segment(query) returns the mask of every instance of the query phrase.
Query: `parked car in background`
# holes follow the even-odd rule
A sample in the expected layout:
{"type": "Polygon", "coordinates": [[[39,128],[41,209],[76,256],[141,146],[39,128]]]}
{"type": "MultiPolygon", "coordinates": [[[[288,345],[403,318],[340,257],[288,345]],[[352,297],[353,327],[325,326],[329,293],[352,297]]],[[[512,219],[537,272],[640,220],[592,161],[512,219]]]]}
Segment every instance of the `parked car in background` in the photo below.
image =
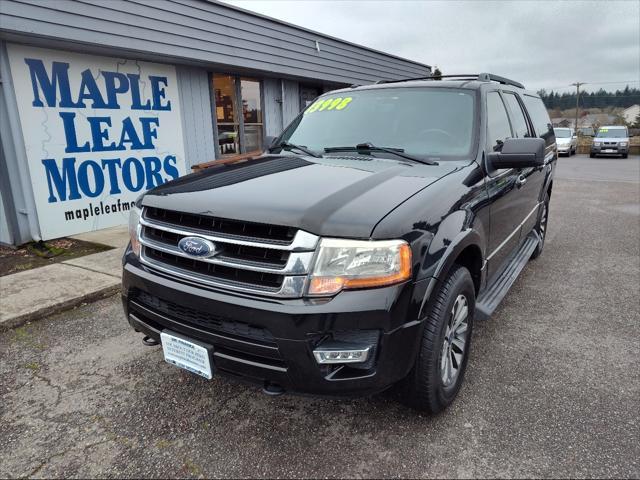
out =
{"type": "Polygon", "coordinates": [[[595,132],[593,127],[581,127],[579,128],[578,129],[578,135],[583,136],[595,137],[595,132]]]}
{"type": "Polygon", "coordinates": [[[570,156],[576,153],[577,149],[577,136],[573,134],[573,130],[570,128],[554,128],[558,153],[570,156]]]}
{"type": "Polygon", "coordinates": [[[629,133],[627,127],[617,125],[615,126],[604,126],[599,128],[591,148],[590,157],[594,158],[599,155],[620,155],[624,158],[627,158],[629,150],[629,133]]]}

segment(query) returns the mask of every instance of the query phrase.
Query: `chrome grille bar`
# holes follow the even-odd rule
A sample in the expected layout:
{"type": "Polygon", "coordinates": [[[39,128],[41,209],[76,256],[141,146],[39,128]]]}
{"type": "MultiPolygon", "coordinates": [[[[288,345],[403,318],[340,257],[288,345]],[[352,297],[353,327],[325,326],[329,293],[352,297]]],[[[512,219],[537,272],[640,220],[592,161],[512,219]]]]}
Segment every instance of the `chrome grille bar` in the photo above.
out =
{"type": "MultiPolygon", "coordinates": [[[[290,254],[286,264],[280,267],[276,266],[269,266],[265,261],[263,266],[260,262],[250,262],[233,261],[233,259],[226,257],[221,257],[199,258],[195,260],[203,262],[259,272],[271,273],[278,274],[301,275],[309,273],[310,265],[313,258],[314,252],[295,252],[290,254]]],[[[148,239],[142,230],[139,240],[142,245],[168,253],[190,259],[195,258],[185,253],[175,246],[161,243],[148,239]]]]}
{"type": "Polygon", "coordinates": [[[222,236],[212,235],[204,231],[174,226],[160,222],[151,221],[144,218],[144,212],[139,222],[143,226],[153,228],[184,236],[198,236],[216,243],[224,243],[269,249],[289,251],[310,251],[314,250],[317,244],[319,237],[302,230],[298,230],[292,242],[287,244],[285,243],[275,243],[265,242],[231,236],[222,236]]]}
{"type": "Polygon", "coordinates": [[[193,283],[222,288],[237,292],[257,294],[265,296],[284,298],[297,298],[301,297],[306,285],[307,276],[285,276],[283,280],[282,285],[278,288],[263,287],[236,282],[228,281],[192,272],[173,266],[168,266],[154,260],[148,258],[144,253],[143,247],[140,257],[141,262],[169,276],[174,276],[193,283]]]}

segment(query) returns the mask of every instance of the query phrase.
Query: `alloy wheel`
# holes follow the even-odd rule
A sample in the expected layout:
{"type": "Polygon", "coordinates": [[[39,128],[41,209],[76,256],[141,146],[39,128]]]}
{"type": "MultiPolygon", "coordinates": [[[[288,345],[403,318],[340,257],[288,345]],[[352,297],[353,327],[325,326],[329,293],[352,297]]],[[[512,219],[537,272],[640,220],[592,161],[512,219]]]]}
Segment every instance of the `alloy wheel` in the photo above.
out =
{"type": "Polygon", "coordinates": [[[542,240],[544,240],[546,233],[547,226],[548,212],[548,206],[546,202],[543,205],[543,209],[542,214],[540,219],[539,232],[542,238],[542,240]]]}
{"type": "Polygon", "coordinates": [[[440,367],[442,382],[445,387],[449,387],[455,383],[462,368],[467,340],[468,321],[469,311],[468,302],[465,295],[461,294],[457,296],[452,308],[450,317],[445,331],[445,335],[440,357],[440,367]]]}

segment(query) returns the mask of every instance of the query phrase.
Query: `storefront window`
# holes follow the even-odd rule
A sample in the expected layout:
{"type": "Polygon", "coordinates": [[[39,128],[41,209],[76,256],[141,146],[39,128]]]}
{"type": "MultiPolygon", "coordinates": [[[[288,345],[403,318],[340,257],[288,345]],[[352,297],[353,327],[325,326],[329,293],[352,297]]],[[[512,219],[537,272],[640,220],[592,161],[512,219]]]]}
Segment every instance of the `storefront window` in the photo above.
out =
{"type": "Polygon", "coordinates": [[[240,153],[239,134],[239,119],[237,115],[237,106],[236,81],[233,76],[213,74],[213,81],[215,104],[215,114],[218,130],[218,142],[221,156],[231,155],[240,153]]]}
{"type": "Polygon", "coordinates": [[[213,74],[213,85],[215,104],[215,115],[218,133],[218,143],[221,156],[228,156],[262,149],[263,127],[263,117],[261,103],[261,83],[257,80],[219,74],[213,74]],[[237,106],[242,105],[241,111],[237,106]]]}

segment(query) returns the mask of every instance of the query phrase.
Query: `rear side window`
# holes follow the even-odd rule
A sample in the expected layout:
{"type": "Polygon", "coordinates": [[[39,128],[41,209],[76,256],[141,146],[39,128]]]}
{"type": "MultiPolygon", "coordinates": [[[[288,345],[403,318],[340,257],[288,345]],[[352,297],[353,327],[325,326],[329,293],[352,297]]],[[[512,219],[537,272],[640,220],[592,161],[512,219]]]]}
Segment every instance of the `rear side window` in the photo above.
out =
{"type": "Polygon", "coordinates": [[[505,139],[512,137],[511,129],[508,116],[502,100],[498,92],[493,91],[487,93],[487,146],[494,151],[499,151],[505,139]]]}
{"type": "Polygon", "coordinates": [[[510,110],[513,129],[516,137],[523,138],[531,136],[529,130],[525,115],[515,94],[506,92],[504,92],[504,98],[506,103],[510,110]]]}
{"type": "Polygon", "coordinates": [[[543,102],[540,98],[524,95],[523,98],[524,103],[528,111],[537,135],[541,138],[545,139],[547,145],[554,142],[555,138],[552,125],[548,114],[543,102]]]}

